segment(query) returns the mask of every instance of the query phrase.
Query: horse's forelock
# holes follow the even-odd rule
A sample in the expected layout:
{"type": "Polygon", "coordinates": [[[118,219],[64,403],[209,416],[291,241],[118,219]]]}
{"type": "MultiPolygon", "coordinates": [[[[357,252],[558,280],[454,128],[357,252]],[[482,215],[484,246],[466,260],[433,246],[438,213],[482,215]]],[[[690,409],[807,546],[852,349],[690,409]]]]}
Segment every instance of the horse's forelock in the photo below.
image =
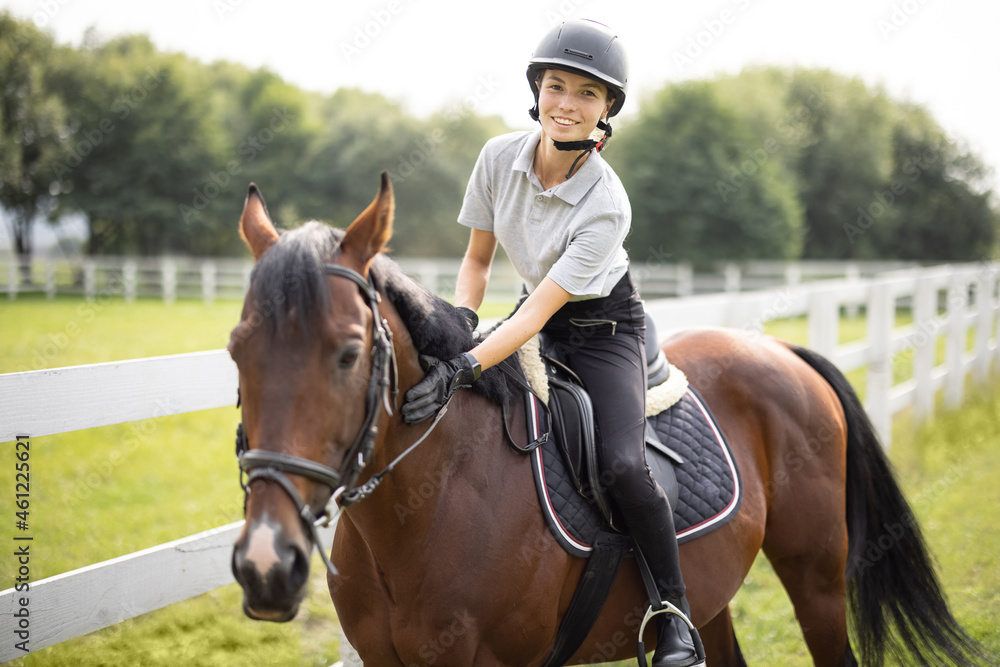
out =
{"type": "Polygon", "coordinates": [[[250,291],[255,301],[254,308],[261,318],[269,324],[272,332],[278,332],[293,315],[300,327],[312,328],[318,323],[320,315],[329,305],[330,295],[324,276],[323,265],[333,260],[339,252],[339,243],[343,233],[322,223],[313,221],[281,234],[280,238],[257,262],[251,275],[250,291]]]}

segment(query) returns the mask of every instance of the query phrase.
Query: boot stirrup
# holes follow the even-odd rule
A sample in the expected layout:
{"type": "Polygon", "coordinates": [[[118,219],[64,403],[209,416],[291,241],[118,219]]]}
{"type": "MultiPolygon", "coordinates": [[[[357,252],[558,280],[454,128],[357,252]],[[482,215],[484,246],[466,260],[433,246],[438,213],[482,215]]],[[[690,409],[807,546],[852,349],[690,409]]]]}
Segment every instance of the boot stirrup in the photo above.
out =
{"type": "Polygon", "coordinates": [[[639,667],[647,667],[643,637],[647,624],[654,616],[662,614],[673,614],[679,617],[689,628],[697,657],[700,661],[694,667],[704,667],[706,659],[704,648],[696,628],[688,617],[677,607],[665,600],[660,602],[661,608],[654,610],[652,603],[648,608],[640,627],[638,635],[637,658],[639,667]]]}

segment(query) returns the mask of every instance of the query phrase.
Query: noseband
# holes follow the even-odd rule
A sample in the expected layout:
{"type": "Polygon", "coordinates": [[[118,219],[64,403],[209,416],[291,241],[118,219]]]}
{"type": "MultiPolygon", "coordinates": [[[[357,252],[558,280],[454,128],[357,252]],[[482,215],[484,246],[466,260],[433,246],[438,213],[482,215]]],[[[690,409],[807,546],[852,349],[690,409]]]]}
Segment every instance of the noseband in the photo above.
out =
{"type": "Polygon", "coordinates": [[[372,313],[373,319],[372,329],[373,341],[371,372],[366,394],[365,418],[354,442],[346,453],[339,471],[309,459],[283,453],[260,449],[251,450],[242,423],[237,428],[236,449],[245,497],[249,496],[251,483],[260,479],[274,482],[284,489],[295,505],[303,524],[331,574],[338,575],[337,571],[320,544],[317,526],[326,526],[347,506],[364,496],[355,492],[353,486],[370,459],[378,429],[377,424],[383,401],[387,413],[391,415],[397,392],[396,362],[391,332],[386,321],[380,316],[378,306],[380,297],[371,280],[344,266],[333,264],[324,264],[324,274],[346,278],[357,284],[372,313]],[[322,511],[318,515],[303,500],[285,473],[298,475],[328,487],[332,493],[322,511]],[[242,480],[243,472],[248,474],[246,484],[242,480]]]}

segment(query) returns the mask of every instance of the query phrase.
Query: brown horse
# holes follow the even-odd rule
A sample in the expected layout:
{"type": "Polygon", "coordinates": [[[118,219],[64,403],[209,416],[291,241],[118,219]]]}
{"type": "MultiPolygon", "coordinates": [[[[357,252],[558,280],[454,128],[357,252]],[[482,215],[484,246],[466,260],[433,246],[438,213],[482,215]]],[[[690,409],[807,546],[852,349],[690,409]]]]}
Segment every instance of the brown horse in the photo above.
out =
{"type": "MultiPolygon", "coordinates": [[[[449,358],[474,344],[463,320],[450,305],[411,282],[381,251],[391,235],[394,202],[385,174],[377,197],[345,232],[315,222],[279,235],[252,185],[239,228],[257,261],[241,318],[228,346],[239,370],[243,415],[241,468],[249,473],[244,528],[234,548],[233,571],[245,592],[243,609],[252,618],[282,622],[293,618],[305,592],[316,517],[346,505],[335,535],[328,583],[344,632],[367,665],[380,667],[422,665],[542,665],[586,563],[558,548],[539,511],[528,458],[507,445],[499,402],[511,399],[503,374],[491,368],[471,389],[458,392],[439,421],[409,427],[399,417],[396,397],[422,378],[421,354],[449,358]]],[[[743,665],[728,606],[762,548],[789,594],[815,665],[856,665],[848,635],[848,608],[853,611],[863,664],[880,665],[885,654],[905,651],[921,664],[976,664],[979,653],[947,608],[918,528],[860,403],[843,376],[819,355],[770,338],[753,339],[725,330],[698,330],[674,335],[662,348],[707,401],[732,446],[746,488],[740,513],[719,529],[680,547],[694,623],[700,628],[710,665],[743,665]]],[[[598,620],[570,663],[604,662],[634,657],[639,624],[648,604],[638,568],[627,558],[598,620]]],[[[644,637],[648,648],[656,643],[652,626],[644,637]]]]}

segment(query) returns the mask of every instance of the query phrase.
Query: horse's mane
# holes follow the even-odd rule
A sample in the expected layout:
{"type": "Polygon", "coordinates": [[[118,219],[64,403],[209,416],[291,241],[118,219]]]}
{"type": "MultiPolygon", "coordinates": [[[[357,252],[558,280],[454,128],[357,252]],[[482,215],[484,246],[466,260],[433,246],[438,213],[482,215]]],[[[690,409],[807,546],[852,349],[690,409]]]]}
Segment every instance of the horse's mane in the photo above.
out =
{"type": "MultiPolygon", "coordinates": [[[[313,221],[292,230],[283,232],[278,241],[259,259],[251,275],[251,288],[257,300],[257,311],[273,332],[278,332],[293,317],[300,328],[311,328],[319,326],[321,313],[329,306],[331,296],[326,284],[323,265],[334,260],[339,254],[344,231],[313,221]]],[[[446,360],[473,348],[476,343],[467,327],[465,319],[451,304],[431,292],[406,275],[396,262],[380,253],[372,262],[371,273],[375,286],[393,305],[399,314],[418,353],[446,360]]],[[[513,393],[505,375],[495,366],[486,370],[472,386],[473,391],[499,404],[508,401],[513,393]]]]}

